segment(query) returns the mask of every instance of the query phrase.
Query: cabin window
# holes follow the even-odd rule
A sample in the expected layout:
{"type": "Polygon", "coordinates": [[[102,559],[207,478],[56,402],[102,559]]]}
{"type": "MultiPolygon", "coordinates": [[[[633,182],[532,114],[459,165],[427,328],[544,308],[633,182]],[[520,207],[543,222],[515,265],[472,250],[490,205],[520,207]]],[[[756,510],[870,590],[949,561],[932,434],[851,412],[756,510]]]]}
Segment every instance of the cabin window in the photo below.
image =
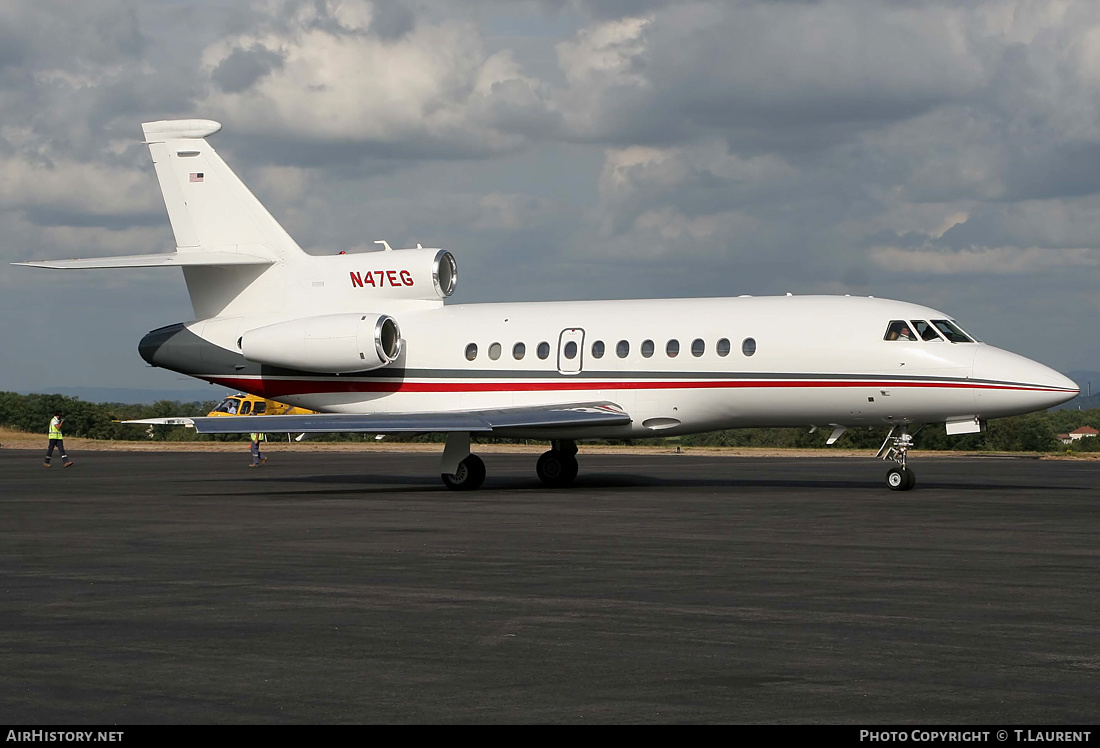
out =
{"type": "Polygon", "coordinates": [[[490,359],[495,361],[499,359],[501,354],[501,344],[497,342],[493,342],[490,346],[488,350],[488,355],[490,359]]]}
{"type": "Polygon", "coordinates": [[[515,344],[513,348],[512,354],[515,360],[522,360],[525,355],[525,344],[521,342],[515,344]]]}
{"type": "Polygon", "coordinates": [[[884,339],[890,341],[898,340],[905,341],[916,341],[916,337],[905,320],[894,320],[889,323],[884,339]]]}
{"type": "Polygon", "coordinates": [[[476,359],[478,351],[477,344],[471,343],[466,346],[465,352],[465,356],[468,361],[473,361],[476,359]]]}
{"type": "Polygon", "coordinates": [[[597,359],[602,358],[605,352],[605,345],[603,341],[597,339],[592,345],[591,351],[593,357],[597,359]]]}
{"type": "Polygon", "coordinates": [[[932,320],[932,324],[952,343],[973,343],[974,341],[961,330],[953,321],[947,320],[932,320]]]}
{"type": "Polygon", "coordinates": [[[250,401],[244,401],[241,406],[239,413],[241,415],[246,415],[251,412],[252,404],[250,401]]]}
{"type": "Polygon", "coordinates": [[[666,353],[668,357],[673,358],[677,356],[679,352],[679,343],[677,339],[672,339],[667,342],[666,347],[666,353]]]}
{"type": "Polygon", "coordinates": [[[540,342],[537,348],[537,354],[538,358],[544,360],[548,358],[550,352],[550,348],[549,343],[544,341],[545,342],[540,342]]]}
{"type": "Polygon", "coordinates": [[[616,346],[616,353],[619,358],[625,358],[629,355],[630,347],[629,342],[625,340],[620,340],[616,346]]]}
{"type": "Polygon", "coordinates": [[[915,330],[922,340],[927,341],[942,341],[942,339],[933,326],[926,321],[922,320],[912,320],[912,330],[915,330]]]}
{"type": "Polygon", "coordinates": [[[644,340],[641,345],[640,351],[643,357],[648,358],[652,356],[654,352],[655,348],[654,342],[651,340],[644,340]]]}
{"type": "Polygon", "coordinates": [[[266,411],[266,402],[261,401],[255,403],[253,411],[254,415],[264,414],[266,411]]]}
{"type": "Polygon", "coordinates": [[[717,342],[716,351],[719,356],[724,357],[730,353],[731,349],[731,344],[729,339],[723,338],[717,342]]]}
{"type": "Polygon", "coordinates": [[[749,337],[744,340],[742,344],[742,352],[746,357],[750,357],[754,355],[757,349],[757,345],[754,338],[749,337]]]}
{"type": "Polygon", "coordinates": [[[568,341],[563,350],[563,354],[565,358],[571,360],[577,357],[578,347],[576,341],[568,341]]]}
{"type": "Polygon", "coordinates": [[[691,348],[691,352],[694,357],[700,357],[704,354],[705,350],[705,342],[701,339],[695,339],[692,343],[691,348]]]}

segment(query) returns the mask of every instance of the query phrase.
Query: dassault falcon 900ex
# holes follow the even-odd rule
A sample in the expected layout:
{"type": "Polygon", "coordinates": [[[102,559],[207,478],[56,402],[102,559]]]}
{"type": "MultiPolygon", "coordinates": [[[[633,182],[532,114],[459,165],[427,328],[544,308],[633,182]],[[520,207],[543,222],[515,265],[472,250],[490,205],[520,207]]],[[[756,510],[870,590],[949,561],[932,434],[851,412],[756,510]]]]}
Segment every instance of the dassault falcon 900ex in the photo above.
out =
{"type": "Polygon", "coordinates": [[[301,249],[205,140],[222,126],[211,120],[174,120],[143,124],[177,246],[173,253],[20,263],[43,268],[182,268],[196,319],[153,330],[140,341],[139,354],[149,363],[224,386],[320,412],[312,415],[179,419],[203,433],[284,432],[447,433],[440,469],[443,481],[451,489],[476,489],[485,479],[485,463],[470,451],[471,434],[548,440],[552,447],[537,460],[537,475],[548,486],[568,486],[577,475],[576,442],[587,439],[629,439],[755,426],[831,427],[830,444],[850,427],[888,426],[891,430],[878,455],[893,462],[886,477],[891,490],[909,490],[916,480],[905,461],[913,426],[944,423],[950,435],[981,431],[988,419],[1045,409],[1077,396],[1075,382],[1036,362],[980,342],[941,311],[911,303],[845,296],[795,296],[446,305],[458,279],[455,258],[446,250],[422,247],[351,254],[312,257],[301,249]]]}

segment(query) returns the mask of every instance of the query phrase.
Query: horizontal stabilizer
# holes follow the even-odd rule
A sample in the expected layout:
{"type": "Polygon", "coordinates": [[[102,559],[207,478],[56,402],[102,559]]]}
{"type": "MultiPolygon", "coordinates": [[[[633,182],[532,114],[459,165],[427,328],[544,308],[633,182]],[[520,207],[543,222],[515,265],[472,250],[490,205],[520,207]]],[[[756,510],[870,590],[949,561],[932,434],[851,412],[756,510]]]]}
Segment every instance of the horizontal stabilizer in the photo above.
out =
{"type": "Polygon", "coordinates": [[[393,414],[333,414],[238,416],[141,419],[123,423],[162,425],[191,425],[200,433],[215,434],[262,432],[271,433],[428,433],[463,432],[481,433],[520,428],[545,428],[625,425],[631,422],[631,417],[614,404],[605,402],[453,412],[393,414]]]}
{"type": "Polygon", "coordinates": [[[15,265],[55,269],[100,269],[202,266],[247,265],[274,265],[274,260],[256,255],[224,251],[189,251],[155,254],[60,260],[39,260],[11,263],[15,265]]]}

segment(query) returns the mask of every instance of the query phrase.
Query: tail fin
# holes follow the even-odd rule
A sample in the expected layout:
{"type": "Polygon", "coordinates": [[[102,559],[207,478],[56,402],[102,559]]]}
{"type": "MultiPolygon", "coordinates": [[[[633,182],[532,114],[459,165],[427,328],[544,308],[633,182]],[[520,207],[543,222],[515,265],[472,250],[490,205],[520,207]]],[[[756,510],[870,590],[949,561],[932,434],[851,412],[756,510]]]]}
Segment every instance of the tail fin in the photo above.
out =
{"type": "Polygon", "coordinates": [[[211,120],[192,119],[145,122],[142,127],[153,161],[179,252],[224,251],[246,253],[283,261],[290,256],[304,254],[300,248],[206,141],[206,137],[219,131],[222,125],[211,120]]]}
{"type": "Polygon", "coordinates": [[[221,130],[221,124],[211,120],[191,119],[143,123],[143,132],[153,160],[181,260],[199,253],[208,256],[266,259],[273,265],[266,267],[254,264],[229,267],[227,261],[185,263],[184,276],[197,319],[277,310],[289,275],[287,264],[308,257],[208,143],[204,138],[221,130]]]}
{"type": "Polygon", "coordinates": [[[282,311],[291,280],[308,257],[204,139],[222,128],[220,124],[211,120],[193,119],[143,123],[143,129],[155,166],[178,249],[170,253],[69,260],[38,260],[15,264],[56,269],[182,267],[196,319],[282,311]]]}

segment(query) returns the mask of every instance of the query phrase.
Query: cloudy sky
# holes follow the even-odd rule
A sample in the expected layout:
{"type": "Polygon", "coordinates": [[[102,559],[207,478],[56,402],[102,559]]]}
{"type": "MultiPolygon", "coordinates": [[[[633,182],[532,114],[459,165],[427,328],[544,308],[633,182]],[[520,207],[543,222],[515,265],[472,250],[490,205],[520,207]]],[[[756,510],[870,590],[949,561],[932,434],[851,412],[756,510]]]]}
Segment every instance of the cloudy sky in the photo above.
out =
{"type": "Polygon", "coordinates": [[[174,244],[139,123],[164,118],[203,117],[224,123],[211,142],[308,252],[373,249],[373,240],[449,248],[460,262],[457,302],[763,294],[851,293],[909,300],[941,308],[983,339],[1065,370],[1100,368],[1100,3],[1084,0],[913,1],[864,0],[679,2],[607,0],[495,1],[215,0],[0,0],[0,390],[41,391],[74,386],[182,389],[178,375],[145,367],[135,348],[145,331],[192,316],[180,271],[53,271],[11,267],[10,261],[171,251],[174,244]]]}

